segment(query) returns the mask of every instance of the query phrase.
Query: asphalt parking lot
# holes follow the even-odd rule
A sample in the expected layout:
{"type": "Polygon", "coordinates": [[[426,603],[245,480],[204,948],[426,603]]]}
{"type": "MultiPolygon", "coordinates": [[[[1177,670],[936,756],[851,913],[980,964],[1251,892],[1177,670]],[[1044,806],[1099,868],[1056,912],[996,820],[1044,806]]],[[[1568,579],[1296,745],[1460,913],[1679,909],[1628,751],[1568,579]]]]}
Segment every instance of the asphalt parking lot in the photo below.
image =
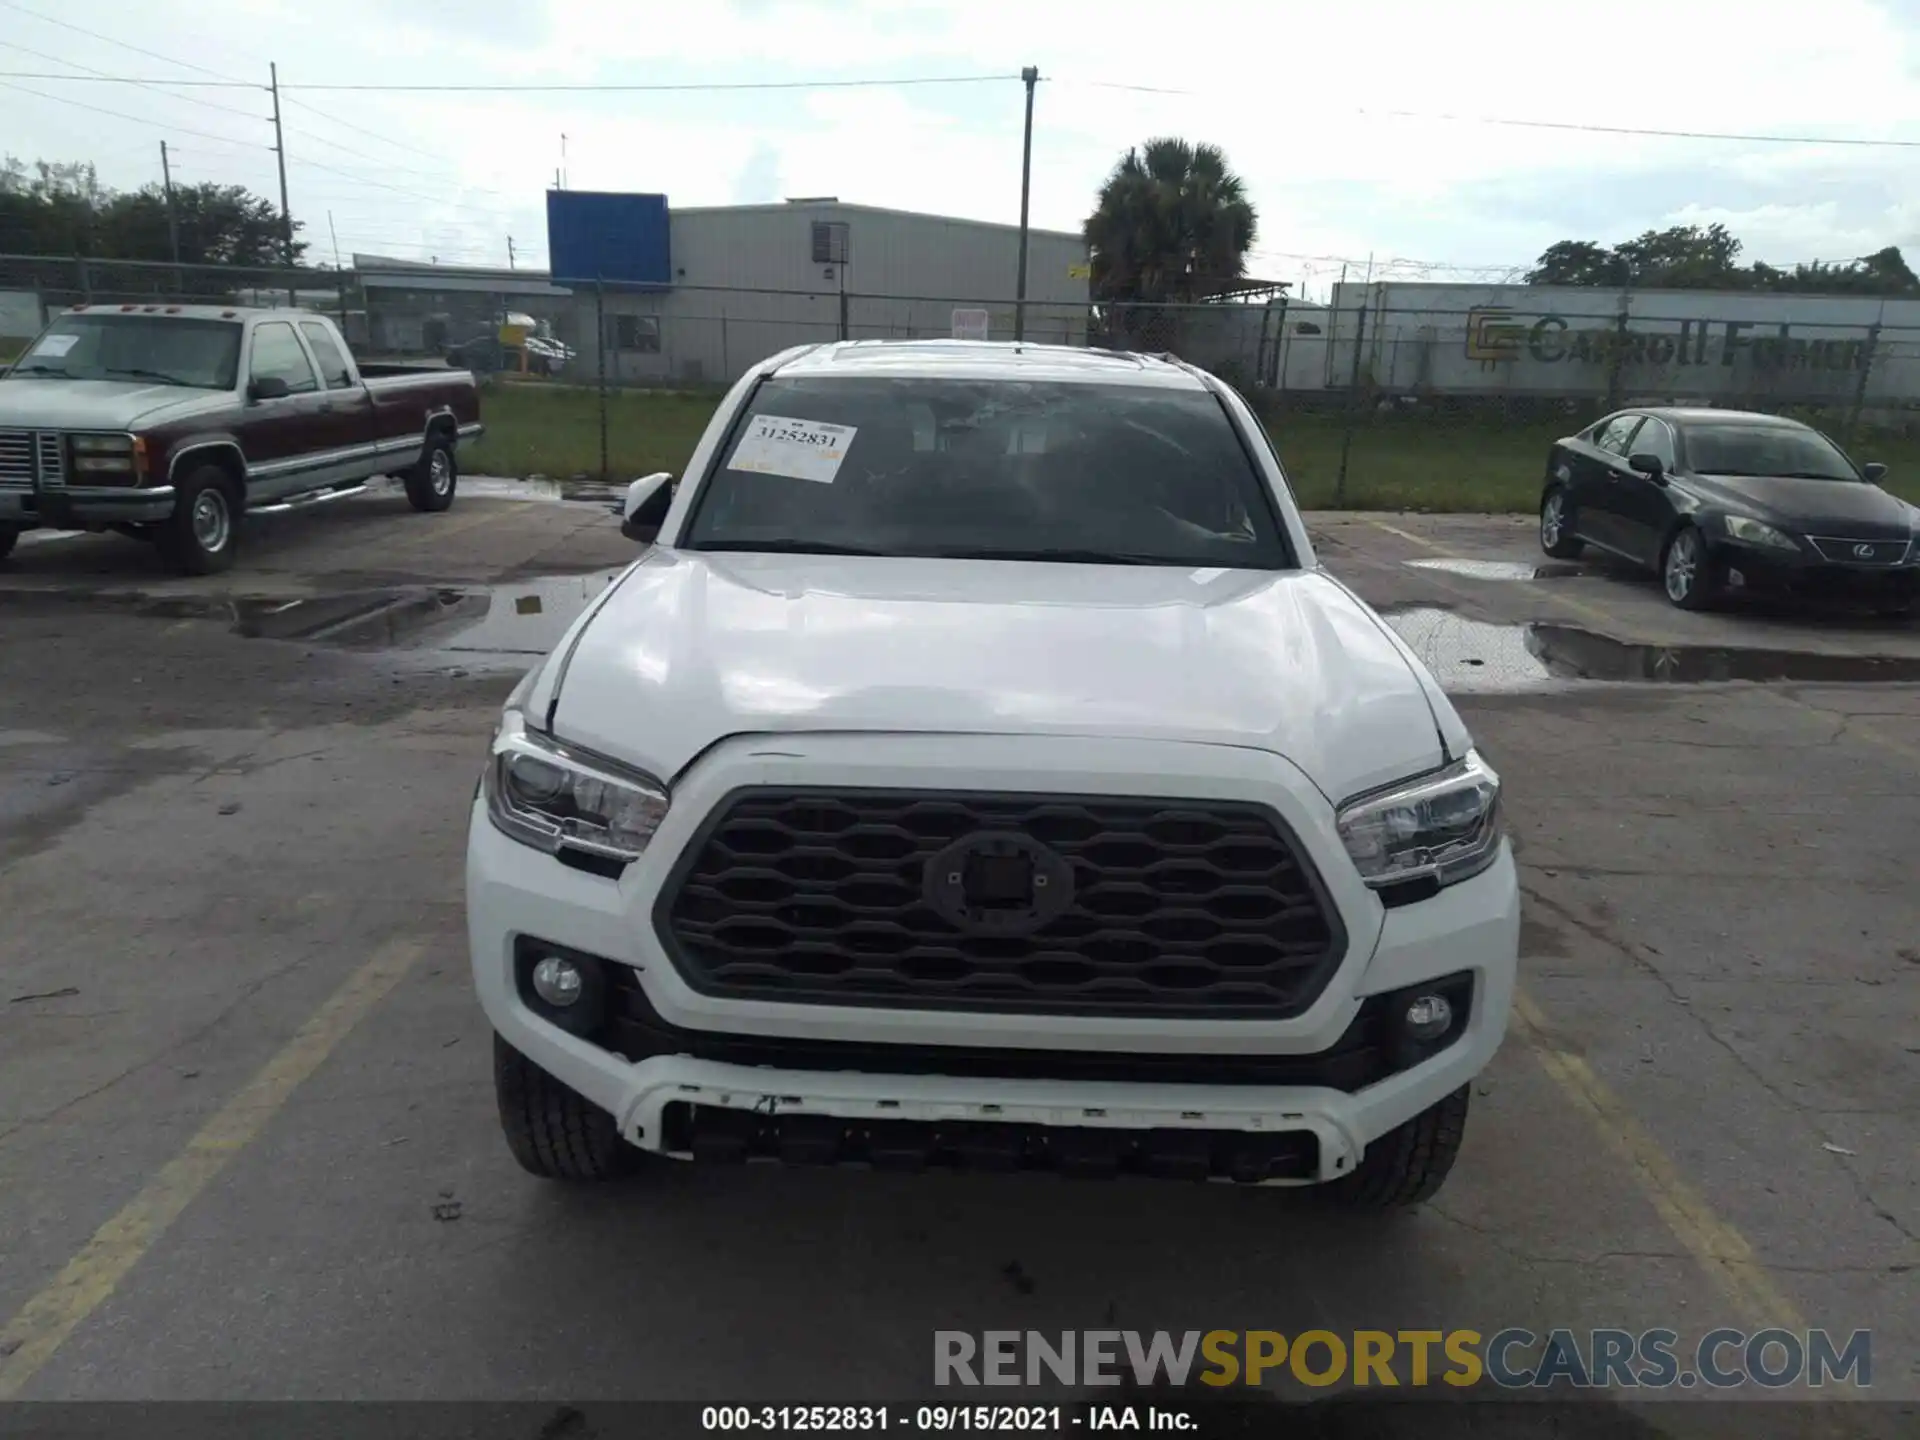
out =
{"type": "Polygon", "coordinates": [[[1476,1089],[1465,1155],[1438,1201],[1385,1223],[1344,1219],[1270,1190],[686,1167],[587,1193],[542,1187],[511,1162],[494,1119],[485,1025],[467,982],[460,880],[467,804],[498,701],[607,573],[633,556],[599,499],[473,484],[447,516],[416,515],[390,493],[261,524],[233,572],[207,581],[169,578],[145,548],[117,537],[27,537],[0,572],[0,1358],[0,1399],[821,1399],[912,1397],[929,1386],[933,1330],[1622,1328],[1871,1329],[1876,1394],[1920,1395],[1920,624],[1758,609],[1712,616],[1673,612],[1650,580],[1540,561],[1526,520],[1396,516],[1315,516],[1323,557],[1428,655],[1505,780],[1526,895],[1522,1000],[1508,1044],[1476,1089]]]}

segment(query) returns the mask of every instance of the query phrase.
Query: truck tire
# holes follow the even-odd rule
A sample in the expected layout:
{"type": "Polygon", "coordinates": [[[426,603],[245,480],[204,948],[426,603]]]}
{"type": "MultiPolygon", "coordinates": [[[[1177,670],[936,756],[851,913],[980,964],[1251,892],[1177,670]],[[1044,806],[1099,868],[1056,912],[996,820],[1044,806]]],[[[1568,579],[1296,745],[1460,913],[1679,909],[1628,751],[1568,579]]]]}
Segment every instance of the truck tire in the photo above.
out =
{"type": "Polygon", "coordinates": [[[1463,1140],[1471,1090],[1464,1086],[1371,1143],[1355,1172],[1327,1186],[1328,1197],[1343,1209],[1356,1212],[1383,1212],[1425,1201],[1438,1192],[1452,1168],[1463,1140]]]}
{"type": "Polygon", "coordinates": [[[238,489],[230,475],[218,465],[200,465],[177,485],[173,513],[155,528],[155,538],[162,555],[171,567],[187,575],[206,575],[226,570],[232,563],[237,542],[240,508],[238,489]]]}
{"type": "Polygon", "coordinates": [[[423,512],[438,512],[447,510],[453,502],[458,478],[453,446],[448,439],[436,432],[428,441],[420,461],[404,478],[405,492],[414,509],[423,512]]]}
{"type": "Polygon", "coordinates": [[[576,1182],[602,1181],[631,1173],[640,1154],[619,1135],[613,1117],[547,1073],[494,1034],[494,1079],[501,1125],[511,1153],[524,1170],[538,1178],[576,1182]]]}
{"type": "Polygon", "coordinates": [[[20,532],[18,527],[10,524],[0,525],[0,560],[4,560],[14,548],[20,532]]]}

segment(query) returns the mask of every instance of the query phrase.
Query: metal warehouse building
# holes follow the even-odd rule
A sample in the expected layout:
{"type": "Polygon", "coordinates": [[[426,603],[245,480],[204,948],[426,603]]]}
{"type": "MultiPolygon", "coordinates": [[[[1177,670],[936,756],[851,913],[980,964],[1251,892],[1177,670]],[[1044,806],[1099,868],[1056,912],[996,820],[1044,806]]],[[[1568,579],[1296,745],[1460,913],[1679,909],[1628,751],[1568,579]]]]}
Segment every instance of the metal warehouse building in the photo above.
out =
{"type": "MultiPolygon", "coordinates": [[[[956,311],[984,311],[988,338],[1012,339],[1019,250],[1019,227],[841,203],[834,199],[798,199],[779,204],[668,210],[664,197],[549,191],[549,244],[555,284],[573,289],[574,322],[562,332],[578,338],[577,376],[598,374],[597,334],[605,341],[608,380],[626,383],[708,383],[733,379],[754,363],[791,345],[837,339],[940,338],[955,334],[956,311]]],[[[1039,342],[1085,344],[1089,301],[1086,246],[1077,233],[1029,230],[1025,337],[1039,342]]]]}

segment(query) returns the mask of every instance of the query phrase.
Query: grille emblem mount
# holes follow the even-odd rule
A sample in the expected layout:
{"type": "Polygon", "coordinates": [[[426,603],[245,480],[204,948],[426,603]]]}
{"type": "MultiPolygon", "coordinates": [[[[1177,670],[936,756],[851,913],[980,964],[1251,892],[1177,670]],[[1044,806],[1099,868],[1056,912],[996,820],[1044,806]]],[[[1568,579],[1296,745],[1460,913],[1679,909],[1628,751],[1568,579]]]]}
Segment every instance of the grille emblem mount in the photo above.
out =
{"type": "Polygon", "coordinates": [[[1066,910],[1074,899],[1073,869],[1064,857],[1028,835],[1012,831],[988,831],[965,836],[928,859],[923,875],[923,894],[931,909],[957,928],[971,933],[1014,935],[1031,933],[1066,910]]]}

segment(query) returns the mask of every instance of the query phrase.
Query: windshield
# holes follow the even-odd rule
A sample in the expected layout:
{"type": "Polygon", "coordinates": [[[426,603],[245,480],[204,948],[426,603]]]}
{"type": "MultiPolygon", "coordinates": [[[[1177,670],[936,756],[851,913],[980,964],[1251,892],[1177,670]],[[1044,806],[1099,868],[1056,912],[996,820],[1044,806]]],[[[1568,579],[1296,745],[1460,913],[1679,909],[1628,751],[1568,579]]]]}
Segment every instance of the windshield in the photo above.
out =
{"type": "Polygon", "coordinates": [[[242,328],[237,322],[159,316],[79,313],[62,316],[15,365],[11,376],[81,380],[140,381],[215,390],[230,390],[235,383],[242,328]]]}
{"type": "Polygon", "coordinates": [[[1291,551],[1261,478],[1219,401],[1208,391],[1096,384],[938,379],[772,379],[759,387],[723,458],[696,500],[682,548],[1024,559],[1266,569],[1292,567],[1291,551]]]}
{"type": "Polygon", "coordinates": [[[1839,449],[1818,432],[1777,426],[1711,424],[1686,427],[1686,446],[1689,465],[1698,473],[1723,475],[1781,477],[1859,481],[1859,475],[1839,449]]]}

